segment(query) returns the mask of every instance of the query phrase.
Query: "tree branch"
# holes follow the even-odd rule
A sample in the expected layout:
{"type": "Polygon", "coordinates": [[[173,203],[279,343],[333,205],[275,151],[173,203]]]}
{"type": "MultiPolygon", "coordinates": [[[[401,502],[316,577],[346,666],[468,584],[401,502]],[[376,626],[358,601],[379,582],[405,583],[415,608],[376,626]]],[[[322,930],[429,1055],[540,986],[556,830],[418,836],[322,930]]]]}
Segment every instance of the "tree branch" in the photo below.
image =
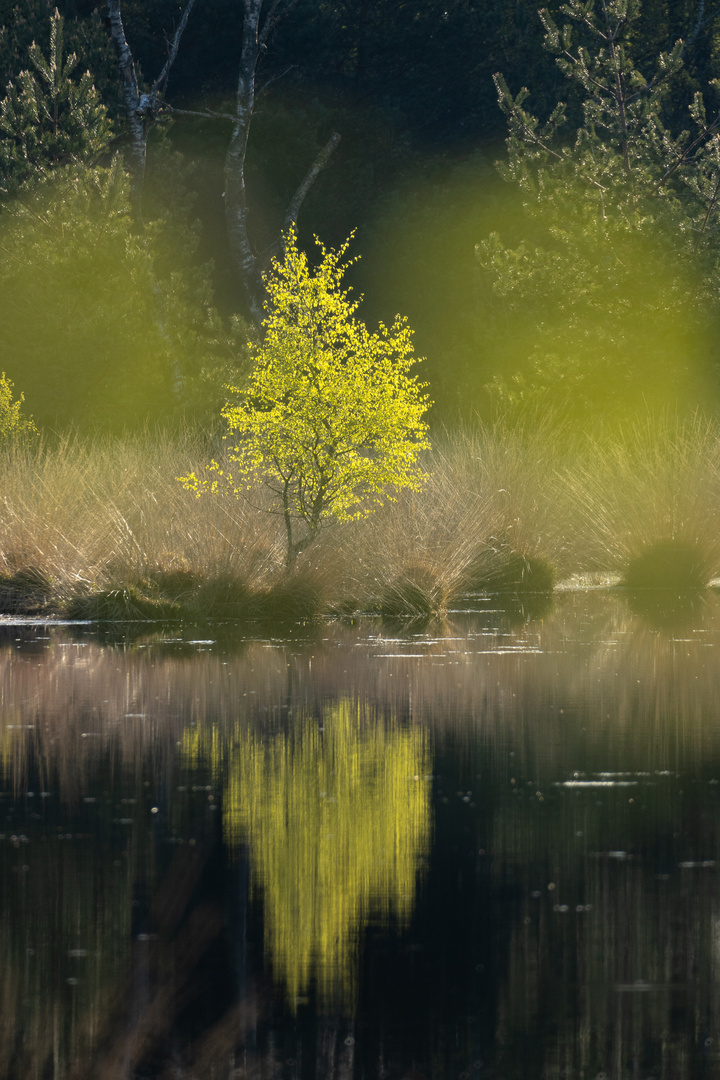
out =
{"type": "Polygon", "coordinates": [[[211,119],[222,119],[235,123],[237,119],[237,115],[213,110],[189,110],[176,108],[165,103],[162,108],[168,112],[175,115],[183,115],[211,119]]]}
{"type": "Polygon", "coordinates": [[[268,78],[264,84],[260,88],[256,90],[256,99],[260,97],[273,83],[283,78],[291,71],[295,69],[298,65],[292,64],[287,67],[284,71],[268,78]]]}
{"type": "Polygon", "coordinates": [[[175,33],[165,65],[156,79],[153,84],[150,92],[150,96],[154,106],[155,105],[158,95],[163,93],[169,76],[170,70],[177,56],[181,37],[186,27],[191,12],[196,0],[188,0],[187,4],[175,33]]]}
{"type": "Polygon", "coordinates": [[[300,0],[289,0],[285,7],[278,11],[280,0],[274,0],[258,36],[258,43],[261,49],[265,47],[269,37],[276,27],[297,5],[300,0]]]}
{"type": "Polygon", "coordinates": [[[283,225],[283,231],[286,232],[296,225],[297,219],[301,206],[320,173],[327,165],[341,140],[340,134],[336,132],[330,138],[315,159],[307,173],[293,196],[287,209],[283,225]]]}
{"type": "Polygon", "coordinates": [[[703,20],[705,5],[705,0],[700,0],[697,19],[695,25],[684,46],[683,52],[687,49],[691,48],[698,36],[703,24],[703,20]]]}

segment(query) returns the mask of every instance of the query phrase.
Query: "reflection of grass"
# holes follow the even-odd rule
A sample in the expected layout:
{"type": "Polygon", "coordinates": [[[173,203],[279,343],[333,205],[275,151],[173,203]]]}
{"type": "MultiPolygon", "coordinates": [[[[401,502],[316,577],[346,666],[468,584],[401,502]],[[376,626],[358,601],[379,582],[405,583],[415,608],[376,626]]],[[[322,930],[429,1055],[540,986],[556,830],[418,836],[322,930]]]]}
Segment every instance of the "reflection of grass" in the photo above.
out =
{"type": "MultiPolygon", "coordinates": [[[[181,777],[173,755],[178,741],[193,725],[218,732],[237,776],[236,807],[243,802],[269,876],[282,883],[280,858],[293,859],[292,841],[299,835],[307,879],[324,863],[331,843],[317,827],[346,837],[353,821],[345,806],[308,801],[309,811],[277,821],[281,807],[300,807],[315,781],[319,791],[334,761],[315,726],[288,739],[288,715],[329,715],[324,723],[326,739],[335,710],[326,708],[353,687],[360,700],[389,700],[396,712],[433,727],[432,740],[447,763],[443,742],[479,756],[462,770],[487,816],[479,841],[499,873],[511,866],[521,883],[519,916],[510,941],[509,976],[498,989],[505,1053],[509,1056],[546,1002],[563,1001],[553,1014],[561,1018],[580,1008],[589,1030],[604,1032],[605,986],[643,980],[671,983],[659,968],[671,951],[689,940],[704,972],[712,960],[697,905],[716,903],[715,871],[686,871],[689,890],[670,904],[652,874],[661,837],[674,868],[679,857],[716,858],[719,815],[698,784],[694,797],[669,798],[687,779],[656,779],[655,770],[688,770],[701,779],[715,778],[720,737],[713,703],[719,699],[720,671],[711,658],[718,645],[719,598],[709,589],[704,595],[706,615],[700,640],[679,642],[676,634],[651,631],[617,595],[563,595],[545,621],[513,639],[541,650],[537,656],[507,652],[507,626],[498,614],[460,620],[422,644],[411,637],[358,649],[356,635],[337,623],[326,626],[317,641],[269,648],[267,640],[199,651],[179,643],[147,649],[66,648],[68,630],[52,630],[53,642],[32,656],[11,646],[0,652],[0,684],[3,700],[18,703],[13,714],[3,713],[8,781],[30,748],[62,800],[84,793],[100,740],[81,737],[89,730],[104,734],[103,743],[142,782],[136,763],[144,758],[171,792],[177,783],[211,783],[206,768],[181,777]],[[555,788],[576,770],[629,769],[651,772],[635,810],[629,810],[625,789],[612,798],[555,788]],[[558,936],[577,934],[578,973],[593,992],[578,1003],[560,989],[558,936]],[[638,904],[629,906],[625,884],[638,866],[650,866],[651,879],[633,892],[638,904]],[[621,861],[582,854],[622,847],[650,858],[621,861]],[[269,789],[242,793],[252,767],[269,789]],[[427,662],[395,655],[404,651],[427,651],[427,662]],[[688,854],[687,828],[700,843],[688,854]],[[498,620],[496,641],[487,630],[492,617],[498,620]],[[566,915],[553,911],[554,903],[570,903],[566,915]],[[574,914],[578,903],[592,903],[592,911],[574,914]],[[486,780],[492,758],[497,783],[486,780]],[[513,1028],[510,1009],[521,1019],[513,1028]]],[[[23,1024],[39,1055],[46,1053],[48,1028],[24,1004],[24,991],[9,984],[23,971],[25,938],[16,936],[4,999],[16,1030],[23,1024]]],[[[101,1035],[115,1032],[112,1049],[122,1048],[126,1025],[104,1023],[96,1008],[87,1019],[101,1035]]],[[[174,950],[181,956],[209,930],[202,912],[174,950]]],[[[354,774],[349,753],[329,781],[339,788],[354,774]]],[[[276,891],[278,918],[303,891],[276,891]]],[[[666,999],[654,998],[652,1029],[661,1032],[666,999]]],[[[391,730],[377,748],[379,762],[393,757],[391,730]]],[[[110,971],[107,980],[132,1002],[134,990],[110,971]]],[[[36,891],[54,911],[55,893],[44,880],[36,891]]],[[[701,993],[687,1019],[700,1026],[701,993]]],[[[449,795],[468,816],[476,811],[456,798],[454,782],[449,795]]],[[[504,1073],[522,1075],[522,1063],[512,1059],[504,1073]]],[[[340,861],[338,876],[346,881],[351,860],[340,861]]],[[[160,1025],[157,1046],[167,1046],[166,1027],[160,1025]]],[[[320,906],[311,899],[303,909],[309,918],[320,906]]],[[[504,904],[509,876],[498,879],[504,904]]],[[[570,968],[565,986],[575,988],[575,968],[570,968]]],[[[168,822],[183,836],[183,817],[168,822]]],[[[473,830],[458,837],[474,847],[473,830]]],[[[99,883],[86,878],[90,898],[99,883]]],[[[21,861],[34,862],[33,845],[21,861]]],[[[178,971],[170,954],[166,970],[178,971]]]]}
{"type": "Polygon", "coordinates": [[[292,577],[284,575],[282,519],[269,513],[261,491],[253,503],[222,496],[197,499],[174,480],[178,474],[201,469],[211,450],[191,433],[89,442],[68,439],[52,446],[6,447],[0,457],[3,497],[0,525],[0,610],[7,612],[64,612],[75,617],[109,620],[227,617],[271,621],[309,618],[321,611],[349,614],[369,610],[395,617],[424,617],[444,612],[461,598],[474,593],[549,593],[557,576],[596,571],[620,574],[632,588],[701,586],[720,571],[720,439],[713,423],[663,421],[596,443],[571,440],[544,422],[529,422],[522,428],[486,427],[440,439],[423,462],[429,477],[421,492],[407,492],[365,521],[330,529],[303,555],[292,577]]]}

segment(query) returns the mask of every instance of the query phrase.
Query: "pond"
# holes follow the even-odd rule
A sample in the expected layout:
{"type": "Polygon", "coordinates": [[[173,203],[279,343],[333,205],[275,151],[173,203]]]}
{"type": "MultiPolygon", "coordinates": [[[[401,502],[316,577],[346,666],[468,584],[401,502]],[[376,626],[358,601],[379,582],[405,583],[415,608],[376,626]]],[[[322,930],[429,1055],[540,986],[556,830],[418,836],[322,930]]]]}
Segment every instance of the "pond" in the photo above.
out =
{"type": "Polygon", "coordinates": [[[506,1078],[692,1078],[720,1073],[720,596],[712,591],[664,602],[600,591],[568,593],[502,608],[492,597],[428,625],[321,621],[281,638],[253,637],[231,625],[100,627],[26,620],[0,623],[0,836],[1,884],[0,1076],[18,1078],[381,1078],[415,1080],[506,1078]]]}

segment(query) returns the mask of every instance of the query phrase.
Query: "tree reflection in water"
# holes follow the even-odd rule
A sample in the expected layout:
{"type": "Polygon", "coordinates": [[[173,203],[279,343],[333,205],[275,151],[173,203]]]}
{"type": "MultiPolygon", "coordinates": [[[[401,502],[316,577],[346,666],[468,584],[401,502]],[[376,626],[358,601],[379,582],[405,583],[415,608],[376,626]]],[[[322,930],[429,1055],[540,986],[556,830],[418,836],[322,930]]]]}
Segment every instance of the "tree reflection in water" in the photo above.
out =
{"type": "Polygon", "coordinates": [[[0,631],[0,1078],[27,1080],[281,1078],[285,1080],[398,1080],[412,1069],[428,1078],[587,1078],[701,1080],[720,1070],[720,663],[720,597],[708,589],[698,605],[662,617],[620,594],[560,596],[537,622],[491,609],[420,629],[329,623],[295,641],[234,640],[145,629],[107,645],[89,631],[62,627],[0,631]]]}
{"type": "Polygon", "coordinates": [[[384,723],[345,698],[328,706],[319,717],[301,716],[288,730],[268,737],[236,727],[228,731],[196,729],[185,738],[184,748],[192,764],[207,753],[224,788],[223,815],[226,837],[231,844],[249,843],[253,882],[263,898],[266,948],[276,980],[284,985],[292,1007],[308,993],[312,982],[322,1006],[351,1009],[357,997],[358,953],[363,927],[373,917],[385,926],[393,917],[401,929],[409,924],[414,904],[418,871],[429,850],[431,831],[430,788],[431,759],[423,728],[399,726],[396,721],[384,723]]]}

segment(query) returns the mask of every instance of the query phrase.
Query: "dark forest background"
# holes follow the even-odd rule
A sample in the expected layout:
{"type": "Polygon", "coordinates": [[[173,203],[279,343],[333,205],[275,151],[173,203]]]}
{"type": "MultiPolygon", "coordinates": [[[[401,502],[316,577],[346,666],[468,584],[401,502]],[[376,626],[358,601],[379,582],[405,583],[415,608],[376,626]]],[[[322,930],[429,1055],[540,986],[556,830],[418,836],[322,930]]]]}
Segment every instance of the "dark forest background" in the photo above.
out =
{"type": "MultiPolygon", "coordinates": [[[[497,347],[499,319],[508,335],[516,323],[512,309],[498,310],[498,272],[476,250],[495,232],[511,247],[526,240],[520,190],[500,177],[495,162],[506,155],[507,118],[499,107],[493,74],[501,71],[512,94],[529,87],[528,108],[543,123],[561,98],[567,105],[566,141],[583,122],[583,87],[567,79],[549,50],[535,0],[299,0],[270,35],[258,69],[256,101],[246,167],[250,232],[257,251],[269,248],[283,221],[284,208],[305,171],[334,131],[342,141],[312,187],[298,217],[300,244],[311,251],[315,235],[335,247],[356,229],[352,252],[362,256],[350,274],[354,288],[365,297],[360,313],[369,324],[407,314],[434,402],[434,422],[448,423],[491,411],[524,362],[511,350],[497,347]]],[[[0,364],[26,396],[27,407],[43,425],[118,426],[181,412],[202,420],[216,414],[226,383],[241,380],[253,327],[228,247],[223,205],[224,165],[231,125],[227,120],[188,113],[233,111],[245,9],[240,0],[197,0],[179,45],[155,124],[149,129],[143,236],[130,264],[122,263],[138,236],[119,174],[111,179],[114,155],[128,151],[127,117],[104,4],[86,0],[60,0],[65,53],[79,56],[73,79],[87,69],[106,112],[108,132],[82,161],[100,193],[81,199],[66,174],[69,159],[76,168],[82,153],[41,162],[36,173],[13,180],[14,163],[6,156],[0,227],[4,270],[0,269],[0,364]],[[91,220],[98,198],[111,225],[83,238],[83,216],[91,220]],[[104,252],[102,271],[93,260],[121,218],[129,233],[104,252]],[[158,290],[171,300],[160,318],[151,295],[158,290]],[[142,249],[153,259],[152,275],[142,281],[142,249]],[[94,252],[82,273],[74,271],[94,252]]],[[[673,137],[686,128],[694,94],[702,94],[708,118],[718,115],[720,5],[689,0],[646,0],[623,31],[632,70],[651,82],[661,53],[691,39],[656,108],[673,137]]],[[[48,56],[54,4],[48,0],[0,0],[0,85],[18,88],[33,42],[48,56]]],[[[185,5],[177,0],[122,0],[122,17],[140,81],[149,84],[165,62],[169,44],[185,5]]],[[[567,19],[558,0],[545,5],[559,26],[567,19]]],[[[702,334],[714,356],[715,330],[704,328],[702,334]]],[[[0,140],[10,145],[14,135],[0,121],[0,140]]]]}

